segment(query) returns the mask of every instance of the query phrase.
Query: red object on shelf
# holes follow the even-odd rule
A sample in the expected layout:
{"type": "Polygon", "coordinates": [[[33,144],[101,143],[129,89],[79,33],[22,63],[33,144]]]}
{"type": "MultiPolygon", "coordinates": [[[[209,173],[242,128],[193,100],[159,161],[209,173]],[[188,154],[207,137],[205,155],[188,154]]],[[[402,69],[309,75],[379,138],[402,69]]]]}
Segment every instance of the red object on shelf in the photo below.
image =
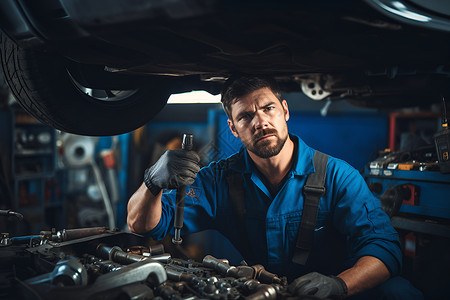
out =
{"type": "Polygon", "coordinates": [[[419,197],[420,187],[412,184],[405,184],[402,186],[409,189],[411,194],[409,199],[407,199],[403,200],[402,204],[411,205],[416,206],[414,205],[419,205],[419,197]]]}
{"type": "Polygon", "coordinates": [[[388,146],[391,152],[395,152],[399,150],[397,140],[398,135],[403,132],[399,132],[399,122],[401,121],[408,122],[409,130],[410,132],[414,132],[416,130],[416,126],[415,121],[421,119],[429,119],[434,120],[432,119],[438,120],[440,116],[439,113],[431,112],[413,112],[409,113],[401,112],[394,112],[389,115],[389,127],[388,146]]]}
{"type": "Polygon", "coordinates": [[[105,150],[101,151],[101,156],[106,167],[109,168],[114,168],[116,164],[114,154],[114,152],[110,150],[105,150]]]}

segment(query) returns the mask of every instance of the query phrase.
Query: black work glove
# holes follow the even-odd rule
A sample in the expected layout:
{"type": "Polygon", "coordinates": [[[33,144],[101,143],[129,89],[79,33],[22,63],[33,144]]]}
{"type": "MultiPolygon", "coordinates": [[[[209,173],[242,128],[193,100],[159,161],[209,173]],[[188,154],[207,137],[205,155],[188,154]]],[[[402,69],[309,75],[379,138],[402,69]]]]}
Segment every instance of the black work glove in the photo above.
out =
{"type": "Polygon", "coordinates": [[[288,288],[289,292],[297,296],[309,295],[313,295],[319,298],[343,299],[347,297],[348,290],[346,284],[341,278],[333,276],[326,276],[316,272],[312,272],[300,277],[296,279],[290,284],[288,288]]]}
{"type": "Polygon", "coordinates": [[[200,169],[199,163],[200,159],[198,155],[194,151],[178,150],[167,150],[153,166],[145,170],[144,177],[144,183],[153,195],[157,196],[162,189],[175,189],[182,186],[190,185],[193,183],[197,173],[200,169]]]}

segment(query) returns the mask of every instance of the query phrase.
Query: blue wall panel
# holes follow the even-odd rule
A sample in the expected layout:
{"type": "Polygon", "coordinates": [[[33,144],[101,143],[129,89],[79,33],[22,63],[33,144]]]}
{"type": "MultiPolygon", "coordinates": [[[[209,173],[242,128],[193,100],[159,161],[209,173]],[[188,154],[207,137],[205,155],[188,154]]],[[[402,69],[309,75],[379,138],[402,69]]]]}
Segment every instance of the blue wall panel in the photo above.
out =
{"type": "MultiPolygon", "coordinates": [[[[372,153],[378,150],[384,150],[387,146],[387,137],[388,127],[387,117],[379,114],[363,113],[343,113],[322,117],[319,113],[313,112],[291,112],[288,127],[290,132],[298,135],[310,146],[323,152],[342,159],[346,161],[360,171],[369,160],[372,153]]],[[[221,111],[212,111],[210,117],[210,124],[215,126],[215,141],[218,149],[214,159],[220,159],[226,157],[239,150],[242,144],[238,139],[234,137],[228,127],[226,115],[221,111]]]]}

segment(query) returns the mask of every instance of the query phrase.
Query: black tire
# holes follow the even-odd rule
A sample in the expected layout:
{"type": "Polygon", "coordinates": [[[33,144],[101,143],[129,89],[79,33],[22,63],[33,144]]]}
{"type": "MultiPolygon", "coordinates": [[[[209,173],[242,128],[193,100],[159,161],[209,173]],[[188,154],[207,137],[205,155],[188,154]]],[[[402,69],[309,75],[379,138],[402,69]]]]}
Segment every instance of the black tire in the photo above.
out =
{"type": "Polygon", "coordinates": [[[5,79],[3,73],[1,66],[0,67],[0,109],[7,105],[8,100],[10,91],[9,92],[9,88],[5,79]]]}
{"type": "Polygon", "coordinates": [[[62,131],[81,135],[98,136],[108,136],[129,132],[143,125],[153,118],[165,105],[170,94],[169,90],[165,88],[162,81],[155,79],[151,79],[140,87],[136,88],[134,92],[116,101],[106,101],[97,99],[86,94],[75,84],[66,67],[67,61],[57,55],[33,50],[26,50],[19,47],[9,38],[4,34],[0,34],[1,42],[1,59],[5,77],[15,98],[24,108],[28,112],[42,122],[62,131]]]}

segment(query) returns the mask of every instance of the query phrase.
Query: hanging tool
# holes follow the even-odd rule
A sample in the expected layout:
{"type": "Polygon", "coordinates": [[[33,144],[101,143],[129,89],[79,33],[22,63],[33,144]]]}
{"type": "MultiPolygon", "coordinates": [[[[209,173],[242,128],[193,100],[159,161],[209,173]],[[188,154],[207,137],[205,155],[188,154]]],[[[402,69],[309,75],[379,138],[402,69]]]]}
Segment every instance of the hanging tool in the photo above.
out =
{"type": "Polygon", "coordinates": [[[23,218],[23,215],[21,213],[15,212],[11,210],[0,210],[0,216],[3,216],[8,217],[12,216],[16,217],[20,222],[23,218]]]}
{"type": "MultiPolygon", "coordinates": [[[[186,186],[182,186],[177,189],[176,196],[175,210],[174,223],[175,233],[172,239],[172,243],[178,245],[182,243],[182,239],[180,235],[183,224],[184,206],[185,198],[186,186]]],[[[186,151],[191,151],[193,147],[193,134],[183,134],[182,149],[186,151]]]]}
{"type": "Polygon", "coordinates": [[[439,163],[440,173],[450,173],[450,130],[448,126],[445,98],[442,95],[443,107],[443,111],[442,128],[439,132],[434,135],[436,149],[438,157],[439,163]]]}

